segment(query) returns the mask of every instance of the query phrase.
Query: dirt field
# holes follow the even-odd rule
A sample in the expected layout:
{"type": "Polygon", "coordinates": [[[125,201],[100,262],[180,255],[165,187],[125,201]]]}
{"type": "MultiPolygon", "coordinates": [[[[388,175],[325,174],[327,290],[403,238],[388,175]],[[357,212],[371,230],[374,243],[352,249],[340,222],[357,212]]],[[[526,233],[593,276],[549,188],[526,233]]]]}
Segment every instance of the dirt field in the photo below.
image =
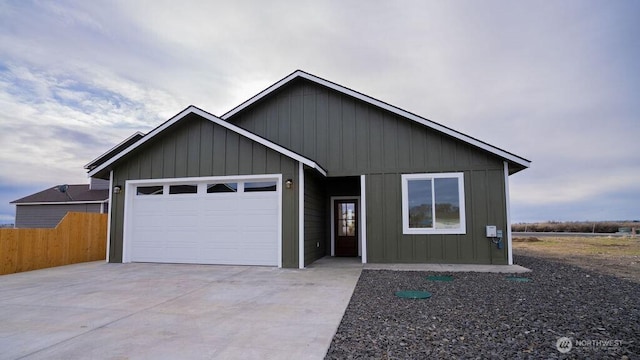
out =
{"type": "Polygon", "coordinates": [[[624,238],[604,237],[589,238],[579,237],[542,237],[538,238],[513,238],[513,254],[540,256],[552,260],[559,260],[596,272],[612,275],[640,283],[640,237],[628,237],[624,238]]]}

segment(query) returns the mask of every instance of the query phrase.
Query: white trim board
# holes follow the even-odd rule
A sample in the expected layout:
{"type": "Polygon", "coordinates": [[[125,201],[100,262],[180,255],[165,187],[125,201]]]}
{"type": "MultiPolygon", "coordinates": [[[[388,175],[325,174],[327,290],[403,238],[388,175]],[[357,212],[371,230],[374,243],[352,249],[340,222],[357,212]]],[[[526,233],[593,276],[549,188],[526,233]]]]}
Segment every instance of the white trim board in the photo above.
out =
{"type": "Polygon", "coordinates": [[[367,264],[367,235],[366,228],[367,230],[366,213],[366,176],[361,174],[360,179],[361,199],[359,208],[360,214],[360,232],[362,249],[361,252],[361,259],[363,264],[367,264]]]}
{"type": "Polygon", "coordinates": [[[505,192],[506,219],[506,229],[508,253],[508,265],[513,265],[512,240],[511,224],[510,205],[509,175],[508,166],[508,162],[504,161],[504,170],[505,192]]]}
{"type": "Polygon", "coordinates": [[[360,196],[330,196],[330,203],[331,209],[330,213],[331,219],[330,223],[331,223],[330,229],[331,233],[331,256],[335,256],[335,204],[334,204],[336,200],[342,200],[355,199],[357,203],[358,213],[357,211],[358,231],[358,256],[362,256],[362,252],[363,248],[362,243],[362,227],[363,222],[361,218],[362,213],[361,198],[360,196]]]}
{"type": "Polygon", "coordinates": [[[299,261],[299,268],[303,270],[305,266],[304,255],[304,247],[305,243],[304,228],[304,205],[305,207],[304,198],[305,192],[304,171],[304,167],[303,163],[299,162],[298,197],[298,205],[299,209],[298,216],[298,239],[299,255],[298,253],[299,261]]]}
{"type": "Polygon", "coordinates": [[[310,159],[305,157],[257,135],[234,125],[207,112],[192,105],[191,105],[164,123],[157,127],[138,141],[89,172],[87,176],[91,177],[95,175],[140,146],[153,138],[188,115],[192,113],[234,132],[242,136],[250,139],[286,156],[302,163],[320,172],[323,176],[327,176],[327,171],[310,159]]]}
{"type": "Polygon", "coordinates": [[[296,71],[272,85],[248,100],[221,116],[222,119],[226,120],[270,94],[296,78],[300,77],[368,103],[416,122],[494,154],[526,168],[530,167],[531,161],[459,132],[445,126],[432,121],[374,98],[340,85],[297,69],[296,71]]]}
{"type": "Polygon", "coordinates": [[[92,165],[96,162],[97,162],[101,159],[107,154],[108,154],[137,136],[143,137],[146,135],[145,134],[139,131],[138,131],[125,139],[102,154],[96,158],[85,165],[84,168],[85,169],[89,170],[91,166],[92,165]]]}
{"type": "Polygon", "coordinates": [[[110,254],[111,232],[112,214],[112,210],[114,206],[112,201],[115,194],[113,194],[113,170],[111,170],[109,176],[109,197],[108,201],[109,205],[108,210],[107,236],[106,253],[106,262],[109,263],[110,259],[110,254]]]}
{"type": "Polygon", "coordinates": [[[104,200],[84,201],[79,201],[57,202],[40,202],[18,203],[13,203],[17,206],[21,206],[42,205],[71,205],[92,204],[101,204],[109,202],[109,198],[104,200]]]}

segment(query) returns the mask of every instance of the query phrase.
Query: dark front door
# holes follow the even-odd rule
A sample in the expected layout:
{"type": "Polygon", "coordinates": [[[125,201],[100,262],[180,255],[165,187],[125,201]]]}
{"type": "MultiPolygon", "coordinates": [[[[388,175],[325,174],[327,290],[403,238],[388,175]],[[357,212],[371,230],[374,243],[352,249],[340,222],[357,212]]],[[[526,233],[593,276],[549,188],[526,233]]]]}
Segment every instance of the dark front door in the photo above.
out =
{"type": "Polygon", "coordinates": [[[335,244],[335,256],[354,257],[358,256],[358,216],[357,201],[354,199],[350,199],[346,200],[335,200],[334,204],[335,244]]]}

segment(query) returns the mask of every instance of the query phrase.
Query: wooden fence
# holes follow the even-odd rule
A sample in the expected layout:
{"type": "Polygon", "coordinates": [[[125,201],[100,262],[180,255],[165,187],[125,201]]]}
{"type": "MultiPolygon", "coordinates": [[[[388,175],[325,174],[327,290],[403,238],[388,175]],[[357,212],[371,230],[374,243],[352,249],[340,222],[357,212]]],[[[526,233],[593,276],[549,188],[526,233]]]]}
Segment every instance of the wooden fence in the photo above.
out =
{"type": "Polygon", "coordinates": [[[107,214],[69,212],[54,229],[0,229],[0,275],[8,274],[89,261],[104,260],[106,256],[107,214]]]}

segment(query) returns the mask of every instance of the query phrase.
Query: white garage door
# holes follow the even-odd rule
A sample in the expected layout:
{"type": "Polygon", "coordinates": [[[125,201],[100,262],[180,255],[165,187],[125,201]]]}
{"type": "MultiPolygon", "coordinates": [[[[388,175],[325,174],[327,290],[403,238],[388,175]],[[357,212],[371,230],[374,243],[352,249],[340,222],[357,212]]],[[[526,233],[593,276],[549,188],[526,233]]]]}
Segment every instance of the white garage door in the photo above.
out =
{"type": "Polygon", "coordinates": [[[279,179],[220,179],[195,182],[173,180],[165,184],[151,184],[147,183],[127,186],[131,213],[128,217],[127,236],[128,261],[139,262],[190,263],[207,264],[262,265],[277,266],[279,246],[279,179]]]}

